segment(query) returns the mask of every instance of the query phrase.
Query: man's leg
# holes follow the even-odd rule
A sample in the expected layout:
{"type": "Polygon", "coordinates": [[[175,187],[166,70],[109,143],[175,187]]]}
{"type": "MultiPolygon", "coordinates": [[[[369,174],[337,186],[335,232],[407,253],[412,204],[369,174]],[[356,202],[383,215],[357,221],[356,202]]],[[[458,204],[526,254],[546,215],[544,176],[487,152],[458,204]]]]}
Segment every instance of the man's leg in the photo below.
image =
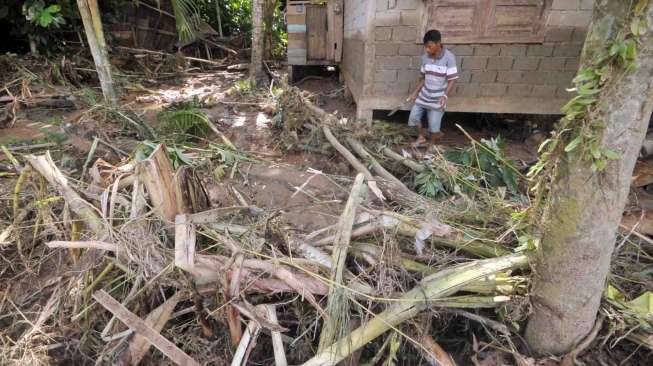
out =
{"type": "Polygon", "coordinates": [[[422,119],[425,109],[415,103],[411,109],[410,115],[408,121],[408,125],[412,127],[418,126],[418,136],[417,140],[412,144],[417,147],[427,141],[424,136],[424,130],[421,123],[422,119]]]}
{"type": "Polygon", "coordinates": [[[430,146],[434,145],[442,136],[441,128],[441,124],[444,113],[444,110],[428,110],[427,114],[429,126],[430,138],[430,146]]]}

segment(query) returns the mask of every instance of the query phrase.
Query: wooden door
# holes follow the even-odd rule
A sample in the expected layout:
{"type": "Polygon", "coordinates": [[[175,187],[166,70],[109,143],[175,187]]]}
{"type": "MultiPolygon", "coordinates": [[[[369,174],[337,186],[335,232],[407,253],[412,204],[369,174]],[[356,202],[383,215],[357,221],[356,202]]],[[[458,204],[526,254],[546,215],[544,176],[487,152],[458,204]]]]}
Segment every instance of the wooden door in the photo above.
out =
{"type": "Polygon", "coordinates": [[[327,2],[328,21],[327,50],[327,59],[339,63],[342,59],[343,36],[344,30],[344,21],[343,17],[344,11],[344,0],[331,0],[327,2]]]}
{"type": "Polygon", "coordinates": [[[307,59],[312,61],[317,60],[326,60],[327,52],[327,34],[328,30],[327,23],[327,8],[323,5],[306,5],[306,17],[307,39],[308,46],[307,59]]]}

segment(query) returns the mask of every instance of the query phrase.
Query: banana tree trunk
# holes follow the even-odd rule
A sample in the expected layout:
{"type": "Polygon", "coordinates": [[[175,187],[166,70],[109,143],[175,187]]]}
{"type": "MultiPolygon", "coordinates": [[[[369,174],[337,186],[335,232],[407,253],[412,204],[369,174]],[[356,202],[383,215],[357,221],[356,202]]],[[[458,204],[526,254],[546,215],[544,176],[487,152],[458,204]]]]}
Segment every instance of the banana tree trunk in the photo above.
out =
{"type": "Polygon", "coordinates": [[[567,154],[558,165],[559,173],[553,178],[548,212],[545,218],[542,239],[537,258],[532,301],[535,308],[527,324],[526,339],[535,352],[546,354],[559,354],[567,352],[590,332],[595,322],[610,265],[610,260],[614,247],[617,230],[628,195],[632,173],[646,131],[653,105],[653,1],[620,1],[598,0],[594,6],[594,13],[580,64],[586,65],[616,37],[619,32],[630,26],[628,18],[638,2],[644,7],[642,18],[646,21],[635,61],[639,65],[633,72],[626,72],[623,67],[613,67],[608,81],[598,95],[599,100],[589,117],[593,123],[603,122],[605,126],[599,145],[618,153],[620,159],[610,161],[602,172],[594,172],[578,148],[567,154]]]}
{"type": "Polygon", "coordinates": [[[105,39],[104,38],[100,13],[97,0],[77,0],[78,6],[91,52],[93,57],[104,98],[107,103],[111,105],[117,104],[117,98],[111,73],[111,66],[109,62],[105,39]]]}

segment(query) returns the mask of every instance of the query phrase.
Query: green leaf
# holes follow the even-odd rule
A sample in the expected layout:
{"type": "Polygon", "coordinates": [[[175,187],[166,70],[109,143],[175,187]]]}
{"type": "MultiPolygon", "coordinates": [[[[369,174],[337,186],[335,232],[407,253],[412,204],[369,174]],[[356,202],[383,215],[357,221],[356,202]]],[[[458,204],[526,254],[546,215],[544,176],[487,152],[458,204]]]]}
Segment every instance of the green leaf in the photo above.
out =
{"type": "Polygon", "coordinates": [[[623,294],[618,290],[611,285],[610,286],[609,284],[604,293],[604,296],[606,299],[618,302],[624,302],[625,298],[623,294]]]}
{"type": "Polygon", "coordinates": [[[593,143],[592,145],[591,143],[590,150],[591,154],[594,159],[600,159],[601,157],[601,151],[597,143],[593,143]]]}
{"type": "Polygon", "coordinates": [[[38,19],[39,25],[42,27],[46,28],[51,24],[54,19],[52,15],[51,14],[47,12],[42,12],[44,13],[41,13],[38,19]]]}
{"type": "Polygon", "coordinates": [[[595,74],[594,70],[587,68],[583,68],[577,75],[573,80],[574,83],[578,83],[594,79],[596,78],[596,74],[595,74]]]}
{"type": "Polygon", "coordinates": [[[625,57],[628,60],[634,60],[636,57],[637,53],[636,42],[632,40],[628,40],[626,48],[625,57]]]}
{"type": "Polygon", "coordinates": [[[610,160],[618,160],[620,157],[620,155],[616,152],[610,149],[606,148],[602,151],[603,156],[610,160]]]}
{"type": "Polygon", "coordinates": [[[639,35],[640,29],[640,24],[641,26],[640,19],[638,18],[633,18],[630,25],[630,30],[633,35],[639,35]]]}
{"type": "Polygon", "coordinates": [[[617,43],[613,43],[609,50],[609,55],[611,56],[615,56],[619,54],[621,46],[621,44],[617,43]]]}
{"type": "Polygon", "coordinates": [[[629,74],[637,70],[639,66],[636,62],[630,62],[626,67],[625,71],[628,75],[629,74]]]}
{"type": "Polygon", "coordinates": [[[653,292],[648,291],[642,294],[642,295],[635,299],[626,303],[625,304],[628,309],[632,311],[641,316],[648,317],[653,315],[653,292]]]}
{"type": "Polygon", "coordinates": [[[582,137],[578,136],[570,142],[565,148],[565,152],[570,152],[574,150],[581,142],[581,138],[582,137]]]}
{"type": "Polygon", "coordinates": [[[600,171],[604,170],[607,164],[607,160],[605,159],[598,159],[600,160],[596,160],[594,164],[595,164],[597,170],[600,171]]]}
{"type": "Polygon", "coordinates": [[[60,11],[61,11],[61,9],[60,5],[54,4],[44,9],[45,12],[52,14],[54,14],[60,11]]]}

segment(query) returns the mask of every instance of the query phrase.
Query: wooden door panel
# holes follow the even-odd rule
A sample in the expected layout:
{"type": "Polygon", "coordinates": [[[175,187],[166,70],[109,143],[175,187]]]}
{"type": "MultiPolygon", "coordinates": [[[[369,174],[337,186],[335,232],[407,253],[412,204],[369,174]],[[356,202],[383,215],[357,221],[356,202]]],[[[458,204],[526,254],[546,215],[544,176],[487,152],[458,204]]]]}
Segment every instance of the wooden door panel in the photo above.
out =
{"type": "Polygon", "coordinates": [[[493,0],[488,13],[489,17],[484,36],[490,38],[495,37],[503,40],[516,38],[536,41],[543,38],[545,0],[493,0]]]}
{"type": "Polygon", "coordinates": [[[444,41],[448,43],[512,43],[523,42],[532,43],[544,41],[544,22],[553,0],[426,0],[424,6],[423,33],[432,28],[442,31],[444,41]]]}
{"type": "Polygon", "coordinates": [[[479,22],[480,18],[479,10],[480,0],[464,0],[462,1],[430,1],[425,10],[427,13],[428,23],[424,30],[423,34],[430,29],[437,29],[441,31],[445,39],[454,39],[472,37],[480,31],[480,26],[479,22]]]}
{"type": "Polygon", "coordinates": [[[327,28],[327,8],[323,5],[306,5],[306,21],[307,33],[308,49],[307,60],[326,60],[327,28]]]}

